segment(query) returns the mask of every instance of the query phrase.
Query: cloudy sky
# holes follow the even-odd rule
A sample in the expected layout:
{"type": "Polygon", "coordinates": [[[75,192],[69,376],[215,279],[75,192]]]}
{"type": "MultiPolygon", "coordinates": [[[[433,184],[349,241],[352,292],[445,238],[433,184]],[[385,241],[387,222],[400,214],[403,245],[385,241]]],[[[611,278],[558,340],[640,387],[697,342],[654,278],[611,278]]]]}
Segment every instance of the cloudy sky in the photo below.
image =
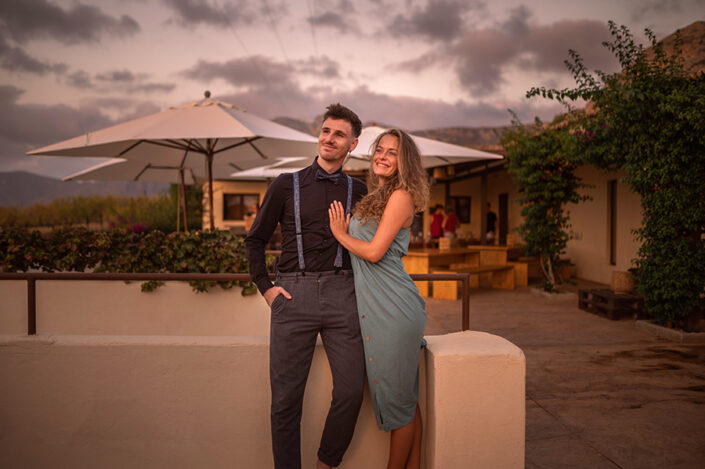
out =
{"type": "Polygon", "coordinates": [[[525,0],[27,0],[1,0],[0,5],[0,171],[24,170],[59,178],[88,166],[85,162],[23,156],[26,151],[122,121],[200,99],[207,88],[217,98],[267,118],[286,116],[311,121],[331,102],[339,101],[356,110],[364,121],[374,120],[412,130],[453,126],[497,126],[509,123],[508,107],[528,121],[536,115],[548,120],[561,108],[539,99],[527,100],[523,95],[532,85],[572,86],[563,62],[571,48],[579,51],[590,68],[613,72],[617,64],[600,43],[609,38],[607,20],[627,25],[641,41],[646,26],[662,37],[697,20],[705,19],[705,0],[525,0]]]}

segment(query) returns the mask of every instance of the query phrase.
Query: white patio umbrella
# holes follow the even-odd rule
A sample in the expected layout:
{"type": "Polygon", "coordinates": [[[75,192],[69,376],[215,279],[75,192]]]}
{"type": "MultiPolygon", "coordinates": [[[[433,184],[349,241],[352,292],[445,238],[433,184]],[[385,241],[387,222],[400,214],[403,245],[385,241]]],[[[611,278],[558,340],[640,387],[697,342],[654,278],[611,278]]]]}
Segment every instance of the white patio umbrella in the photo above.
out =
{"type": "Polygon", "coordinates": [[[191,169],[198,174],[207,163],[208,194],[210,209],[210,228],[214,229],[212,183],[214,167],[229,168],[231,172],[261,166],[265,163],[276,161],[276,157],[316,154],[317,140],[309,135],[248,113],[230,104],[210,99],[210,93],[206,92],[206,99],[136,119],[28,152],[29,155],[123,158],[157,166],[177,166],[191,169]]]}
{"type": "MultiPolygon", "coordinates": [[[[409,134],[414,140],[420,151],[424,168],[430,168],[473,161],[499,159],[503,159],[501,155],[491,153],[427,138],[409,134]]],[[[358,144],[342,166],[346,170],[364,170],[369,168],[370,160],[372,153],[371,146],[379,135],[387,129],[377,126],[369,126],[362,129],[358,144]]],[[[313,156],[301,159],[285,159],[272,165],[266,165],[270,169],[279,169],[283,172],[296,170],[292,168],[302,168],[308,165],[313,161],[313,156]]],[[[233,173],[233,177],[240,173],[233,173]]]]}
{"type": "Polygon", "coordinates": [[[236,172],[230,174],[228,179],[238,180],[259,181],[273,179],[284,173],[295,172],[303,168],[308,164],[309,166],[313,158],[306,156],[292,157],[279,158],[277,163],[236,172]]]}

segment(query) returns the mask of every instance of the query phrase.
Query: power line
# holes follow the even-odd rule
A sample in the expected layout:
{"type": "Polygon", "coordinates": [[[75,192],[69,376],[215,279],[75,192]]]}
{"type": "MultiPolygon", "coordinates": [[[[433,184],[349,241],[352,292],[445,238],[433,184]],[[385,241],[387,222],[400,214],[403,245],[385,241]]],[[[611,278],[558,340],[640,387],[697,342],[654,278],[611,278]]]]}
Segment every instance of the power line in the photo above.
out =
{"type": "Polygon", "coordinates": [[[289,63],[289,59],[286,53],[283,43],[276,27],[276,25],[266,0],[262,0],[266,14],[267,14],[270,24],[275,35],[278,43],[283,55],[286,62],[289,63]]]}
{"type": "Polygon", "coordinates": [[[268,89],[275,95],[279,103],[286,107],[288,114],[290,111],[287,102],[283,100],[277,89],[271,85],[266,75],[256,62],[243,41],[241,39],[234,28],[230,19],[224,7],[220,6],[216,1],[215,4],[221,11],[226,21],[228,27],[239,43],[245,52],[252,65],[257,71],[268,89]]]}
{"type": "Polygon", "coordinates": [[[316,37],[315,30],[312,19],[313,19],[313,0],[307,0],[307,4],[309,12],[309,24],[311,32],[313,43],[315,55],[318,60],[319,54],[318,50],[316,37]]]}

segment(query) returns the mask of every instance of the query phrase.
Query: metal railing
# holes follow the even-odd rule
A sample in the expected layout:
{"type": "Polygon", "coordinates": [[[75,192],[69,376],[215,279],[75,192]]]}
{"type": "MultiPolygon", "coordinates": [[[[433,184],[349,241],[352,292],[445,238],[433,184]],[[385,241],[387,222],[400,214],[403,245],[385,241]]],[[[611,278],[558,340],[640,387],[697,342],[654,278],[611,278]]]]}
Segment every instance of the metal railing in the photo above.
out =
{"type": "MultiPolygon", "coordinates": [[[[246,273],[229,274],[225,273],[79,273],[73,272],[45,273],[41,272],[33,273],[0,273],[0,280],[26,280],[28,284],[27,291],[27,335],[35,335],[37,330],[36,313],[36,280],[68,281],[73,280],[128,281],[246,281],[250,281],[250,274],[246,273]]],[[[469,330],[469,312],[470,274],[464,273],[455,273],[439,274],[409,274],[414,281],[459,281],[462,285],[462,331],[469,330]]]]}

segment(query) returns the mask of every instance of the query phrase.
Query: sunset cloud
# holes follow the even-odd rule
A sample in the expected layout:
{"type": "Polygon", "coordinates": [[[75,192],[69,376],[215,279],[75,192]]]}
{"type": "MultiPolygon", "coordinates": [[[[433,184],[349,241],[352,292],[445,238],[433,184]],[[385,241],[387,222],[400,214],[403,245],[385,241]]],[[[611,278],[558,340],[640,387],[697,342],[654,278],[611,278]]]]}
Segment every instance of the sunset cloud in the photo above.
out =
{"type": "Polygon", "coordinates": [[[0,33],[0,68],[16,73],[28,73],[40,75],[45,75],[48,73],[65,73],[69,67],[66,64],[43,61],[30,56],[23,48],[9,44],[0,33]]]}
{"type": "Polygon", "coordinates": [[[285,62],[262,56],[251,56],[245,58],[233,59],[222,62],[208,61],[202,60],[179,74],[184,77],[195,80],[200,80],[208,82],[220,79],[236,87],[253,87],[257,88],[270,87],[295,87],[300,75],[308,75],[320,78],[333,79],[340,77],[340,64],[326,56],[318,57],[310,57],[306,59],[285,62]]]}
{"type": "Polygon", "coordinates": [[[177,85],[173,83],[166,83],[150,82],[146,81],[150,75],[144,73],[136,74],[126,69],[120,69],[99,73],[92,76],[82,69],[69,74],[66,78],[67,85],[81,89],[92,89],[98,92],[103,93],[125,92],[130,93],[143,93],[147,94],[156,93],[166,93],[172,91],[177,85]]]}
{"type": "Polygon", "coordinates": [[[429,0],[424,6],[415,8],[410,13],[397,15],[391,23],[391,27],[386,25],[393,34],[398,34],[410,37],[417,37],[442,41],[449,41],[459,37],[467,23],[466,17],[470,12],[484,9],[484,3],[479,1],[429,0]]]}
{"type": "Polygon", "coordinates": [[[223,28],[227,28],[245,22],[252,21],[255,14],[246,1],[242,0],[235,2],[219,2],[204,0],[163,0],[164,4],[170,8],[175,15],[175,21],[182,26],[192,27],[200,25],[208,25],[223,28]]]}
{"type": "Polygon", "coordinates": [[[140,27],[136,20],[128,15],[112,16],[105,13],[98,7],[79,2],[75,3],[69,8],[64,8],[47,0],[3,0],[0,4],[0,19],[5,25],[14,40],[21,43],[34,39],[48,38],[67,44],[74,44],[99,41],[106,36],[114,36],[121,37],[134,35],[140,31],[140,27]]]}
{"type": "Polygon", "coordinates": [[[589,68],[612,72],[617,65],[616,59],[600,44],[610,38],[606,23],[590,20],[564,20],[548,24],[538,24],[531,21],[532,14],[528,8],[521,6],[510,11],[507,18],[491,27],[470,29],[450,44],[443,44],[417,57],[394,64],[390,68],[411,73],[416,73],[435,66],[449,66],[454,69],[459,84],[471,95],[484,95],[498,92],[507,81],[508,74],[515,73],[518,69],[547,73],[566,73],[564,61],[569,57],[569,48],[578,51],[589,68]]]}

